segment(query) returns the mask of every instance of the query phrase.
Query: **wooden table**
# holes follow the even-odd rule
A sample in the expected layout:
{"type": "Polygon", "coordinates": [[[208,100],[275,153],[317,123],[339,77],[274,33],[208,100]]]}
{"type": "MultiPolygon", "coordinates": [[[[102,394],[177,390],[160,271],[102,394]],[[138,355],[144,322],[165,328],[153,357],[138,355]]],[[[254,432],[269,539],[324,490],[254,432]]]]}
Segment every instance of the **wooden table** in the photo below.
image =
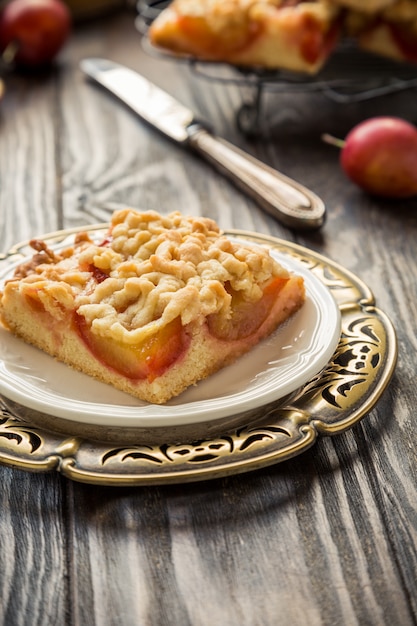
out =
{"type": "Polygon", "coordinates": [[[368,101],[339,104],[318,93],[266,93],[259,136],[249,139],[237,130],[234,117],[248,90],[195,76],[187,64],[157,59],[144,52],[134,25],[134,11],[77,26],[53,73],[41,76],[8,75],[1,110],[0,149],[0,181],[1,249],[4,253],[15,243],[47,232],[108,221],[111,207],[125,205],[167,212],[174,209],[214,217],[224,229],[237,228],[282,238],[322,254],[351,271],[373,289],[377,305],[389,316],[397,331],[399,356],[396,372],[377,405],[357,425],[334,437],[320,437],[313,447],[289,460],[248,473],[187,484],[115,487],[78,483],[55,471],[38,473],[0,466],[0,622],[6,626],[39,625],[234,625],[244,626],[389,625],[410,626],[417,622],[417,464],[414,424],[417,403],[416,368],[417,330],[417,200],[385,202],[367,196],[349,182],[339,168],[337,151],[320,141],[322,131],[343,137],[354,124],[376,114],[395,114],[416,122],[415,92],[405,91],[368,101]],[[118,103],[87,82],[79,69],[79,61],[86,56],[104,56],[138,70],[211,122],[217,133],[314,190],[327,204],[327,222],[320,231],[291,231],[269,216],[201,160],[160,136],[118,103]]]}

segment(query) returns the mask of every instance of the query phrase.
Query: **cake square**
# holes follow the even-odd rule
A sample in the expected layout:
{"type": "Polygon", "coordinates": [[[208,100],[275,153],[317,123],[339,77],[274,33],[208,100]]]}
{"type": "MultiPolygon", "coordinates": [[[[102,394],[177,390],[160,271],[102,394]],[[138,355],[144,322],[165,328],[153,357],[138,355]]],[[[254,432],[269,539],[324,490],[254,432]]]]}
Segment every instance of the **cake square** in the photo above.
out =
{"type": "Polygon", "coordinates": [[[32,258],[18,266],[13,277],[6,282],[0,295],[0,320],[11,332],[73,368],[150,403],[163,404],[189,387],[237,359],[270,334],[301,307],[305,299],[304,279],[288,272],[262,247],[226,237],[213,220],[203,217],[187,217],[176,211],[165,216],[153,211],[124,209],[114,212],[106,236],[100,241],[95,241],[86,233],[77,234],[72,245],[58,251],[51,250],[40,238],[30,242],[35,252],[32,258]]]}

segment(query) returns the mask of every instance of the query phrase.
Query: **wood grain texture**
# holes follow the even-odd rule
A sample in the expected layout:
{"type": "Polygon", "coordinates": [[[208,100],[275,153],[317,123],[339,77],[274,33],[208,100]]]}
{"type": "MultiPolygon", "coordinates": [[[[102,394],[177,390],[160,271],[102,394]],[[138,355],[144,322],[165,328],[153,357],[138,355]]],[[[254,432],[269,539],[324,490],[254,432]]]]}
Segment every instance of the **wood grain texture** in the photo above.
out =
{"type": "Polygon", "coordinates": [[[131,11],[109,19],[82,25],[76,29],[57,69],[42,77],[10,76],[2,107],[0,151],[0,240],[3,253],[17,241],[62,228],[106,221],[114,207],[126,205],[168,212],[174,209],[215,218],[222,227],[257,231],[297,242],[330,257],[360,276],[373,290],[378,304],[395,323],[400,350],[395,377],[375,409],[359,424],[341,436],[322,439],[308,452],[283,464],[249,474],[189,485],[147,488],[106,488],[73,483],[55,474],[32,474],[0,466],[0,624],[7,626],[63,625],[182,626],[304,626],[411,626],[417,622],[417,458],[415,442],[417,318],[417,272],[416,265],[417,201],[385,202],[363,195],[341,174],[335,150],[319,140],[324,130],[343,137],[354,123],[375,114],[395,114],[415,119],[415,92],[405,92],[364,103],[340,106],[319,94],[265,94],[261,133],[256,139],[245,138],[236,128],[235,114],[246,93],[240,86],[218,84],[194,75],[187,65],[152,58],[142,51],[131,11]],[[315,190],[325,200],[329,216],[323,229],[313,233],[293,232],[280,225],[194,155],[172,144],[83,78],[77,64],[84,56],[106,56],[142,72],[209,121],[220,135],[315,190]]]}

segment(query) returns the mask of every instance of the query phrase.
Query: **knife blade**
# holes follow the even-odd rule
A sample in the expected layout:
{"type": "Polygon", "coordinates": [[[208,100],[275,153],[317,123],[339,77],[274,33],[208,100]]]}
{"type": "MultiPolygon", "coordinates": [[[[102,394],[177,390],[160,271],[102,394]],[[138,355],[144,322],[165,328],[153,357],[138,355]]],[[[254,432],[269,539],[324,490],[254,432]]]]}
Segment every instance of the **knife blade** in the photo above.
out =
{"type": "Polygon", "coordinates": [[[313,229],[319,228],[325,221],[325,206],[322,200],[312,191],[211,132],[206,124],[197,119],[193,112],[143,76],[129,68],[103,58],[86,58],[81,61],[80,68],[91,79],[106,89],[128,106],[146,122],[157,129],[176,143],[192,149],[245,192],[264,210],[289,228],[313,229]]]}

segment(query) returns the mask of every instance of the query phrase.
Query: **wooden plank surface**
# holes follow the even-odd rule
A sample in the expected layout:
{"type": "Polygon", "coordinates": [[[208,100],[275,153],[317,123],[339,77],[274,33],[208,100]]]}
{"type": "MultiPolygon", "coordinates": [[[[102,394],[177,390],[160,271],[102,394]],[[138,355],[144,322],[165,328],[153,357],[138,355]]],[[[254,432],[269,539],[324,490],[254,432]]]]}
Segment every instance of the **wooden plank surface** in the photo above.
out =
{"type": "Polygon", "coordinates": [[[359,276],[373,289],[377,303],[395,323],[399,346],[398,365],[393,380],[376,407],[360,424],[336,438],[321,438],[313,448],[288,462],[248,474],[188,485],[134,488],[107,488],[72,482],[55,473],[35,474],[0,466],[0,622],[6,626],[66,624],[77,625],[276,626],[386,625],[410,626],[417,622],[417,461],[415,441],[417,318],[417,201],[386,202],[369,197],[355,188],[341,173],[336,150],[320,142],[324,130],[343,137],[356,122],[375,114],[396,114],[416,122],[415,91],[406,91],[368,102],[339,105],[320,94],[265,94],[260,135],[250,140],[236,129],[235,114],[246,94],[245,88],[208,81],[194,74],[188,65],[154,59],[142,50],[131,11],[119,16],[78,26],[53,74],[36,77],[8,76],[6,96],[1,104],[0,139],[0,242],[3,253],[18,241],[58,229],[105,221],[115,206],[127,205],[166,212],[174,209],[211,216],[224,228],[242,228],[294,241],[330,257],[359,276]],[[325,201],[329,214],[324,228],[317,232],[293,232],[276,222],[197,157],[170,143],[84,79],[77,65],[84,56],[106,56],[142,72],[213,124],[217,133],[315,190],[325,201]]]}

